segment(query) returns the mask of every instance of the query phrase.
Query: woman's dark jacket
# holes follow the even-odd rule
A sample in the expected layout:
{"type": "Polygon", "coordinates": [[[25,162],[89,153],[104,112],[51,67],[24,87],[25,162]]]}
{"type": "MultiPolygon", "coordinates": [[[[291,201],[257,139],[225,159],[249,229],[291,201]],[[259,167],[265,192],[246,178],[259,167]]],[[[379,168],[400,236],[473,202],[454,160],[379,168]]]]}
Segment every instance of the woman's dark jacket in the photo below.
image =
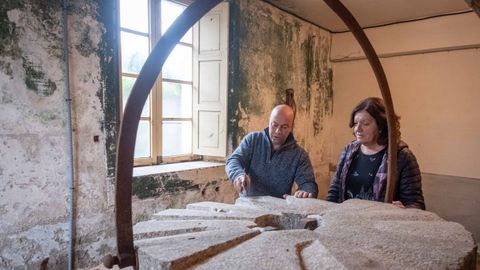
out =
{"type": "MultiPolygon", "coordinates": [[[[397,161],[397,186],[393,201],[400,201],[407,207],[425,209],[425,205],[421,185],[421,173],[416,159],[414,155],[409,149],[407,144],[402,141],[398,144],[397,161]]],[[[340,156],[335,175],[329,188],[327,199],[328,201],[342,203],[345,199],[345,189],[348,170],[353,158],[359,150],[361,143],[354,141],[346,146],[340,156]]],[[[373,186],[374,197],[376,201],[384,201],[387,182],[388,158],[388,151],[385,151],[382,161],[375,176],[373,186]]]]}

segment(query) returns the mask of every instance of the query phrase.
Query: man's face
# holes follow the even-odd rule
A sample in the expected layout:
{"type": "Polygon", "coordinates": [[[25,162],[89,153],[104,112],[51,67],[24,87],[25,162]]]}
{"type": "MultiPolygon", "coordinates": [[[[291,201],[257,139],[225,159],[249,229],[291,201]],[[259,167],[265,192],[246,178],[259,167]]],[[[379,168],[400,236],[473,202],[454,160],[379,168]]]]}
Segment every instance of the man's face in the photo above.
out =
{"type": "Polygon", "coordinates": [[[276,150],[284,144],[289,134],[292,130],[293,122],[293,114],[283,111],[285,110],[280,110],[275,113],[271,115],[269,125],[269,134],[274,150],[276,150]]]}

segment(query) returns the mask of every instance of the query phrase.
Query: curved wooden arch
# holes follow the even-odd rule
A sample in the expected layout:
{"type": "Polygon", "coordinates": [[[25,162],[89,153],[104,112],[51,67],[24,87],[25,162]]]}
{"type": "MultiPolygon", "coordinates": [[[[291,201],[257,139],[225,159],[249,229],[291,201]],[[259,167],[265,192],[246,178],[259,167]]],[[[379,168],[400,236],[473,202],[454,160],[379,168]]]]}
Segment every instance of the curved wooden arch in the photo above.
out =
{"type": "MultiPolygon", "coordinates": [[[[132,266],[138,269],[136,254],[133,241],[132,212],[132,183],[134,152],[137,131],[142,109],[155,82],[168,56],[175,46],[190,28],[222,0],[196,0],[181,14],[161,38],[150,54],[141,70],[126,104],[120,130],[117,148],[116,177],[115,212],[117,244],[117,256],[105,255],[103,262],[106,267],[111,268],[116,264],[121,268],[132,266]]],[[[344,22],[357,39],[364,51],[376,76],[387,110],[387,115],[389,135],[389,142],[396,142],[393,125],[394,114],[393,105],[386,77],[378,57],[362,29],[348,10],[337,0],[324,0],[327,4],[344,22]]],[[[392,202],[395,187],[396,159],[396,143],[389,143],[389,164],[387,182],[386,202],[392,202]]]]}

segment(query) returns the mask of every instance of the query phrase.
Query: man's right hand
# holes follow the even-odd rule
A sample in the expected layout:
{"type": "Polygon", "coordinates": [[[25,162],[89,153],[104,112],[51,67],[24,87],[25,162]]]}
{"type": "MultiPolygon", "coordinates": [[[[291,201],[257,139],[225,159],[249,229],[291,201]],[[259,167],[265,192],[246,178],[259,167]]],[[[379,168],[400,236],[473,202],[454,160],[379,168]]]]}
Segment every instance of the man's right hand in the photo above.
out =
{"type": "Polygon", "coordinates": [[[247,186],[251,185],[250,184],[250,177],[247,175],[240,175],[233,181],[235,191],[240,194],[241,193],[246,191],[247,186]]]}

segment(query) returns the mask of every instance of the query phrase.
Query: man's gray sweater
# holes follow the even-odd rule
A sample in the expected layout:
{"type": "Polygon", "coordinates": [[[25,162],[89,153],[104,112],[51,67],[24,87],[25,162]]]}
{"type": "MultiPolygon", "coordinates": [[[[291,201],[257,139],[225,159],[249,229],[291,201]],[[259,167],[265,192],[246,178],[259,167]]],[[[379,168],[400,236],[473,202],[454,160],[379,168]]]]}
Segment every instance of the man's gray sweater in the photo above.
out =
{"type": "Polygon", "coordinates": [[[246,190],[246,196],[262,196],[267,195],[282,198],[284,194],[291,194],[291,189],[294,181],[298,184],[298,190],[310,192],[316,198],[318,190],[310,160],[307,153],[296,142],[291,132],[286,141],[278,150],[274,151],[268,134],[268,127],[262,132],[254,132],[250,133],[244,138],[239,146],[226,161],[226,172],[230,180],[234,181],[238,176],[248,174],[251,180],[250,186],[246,190]]]}

